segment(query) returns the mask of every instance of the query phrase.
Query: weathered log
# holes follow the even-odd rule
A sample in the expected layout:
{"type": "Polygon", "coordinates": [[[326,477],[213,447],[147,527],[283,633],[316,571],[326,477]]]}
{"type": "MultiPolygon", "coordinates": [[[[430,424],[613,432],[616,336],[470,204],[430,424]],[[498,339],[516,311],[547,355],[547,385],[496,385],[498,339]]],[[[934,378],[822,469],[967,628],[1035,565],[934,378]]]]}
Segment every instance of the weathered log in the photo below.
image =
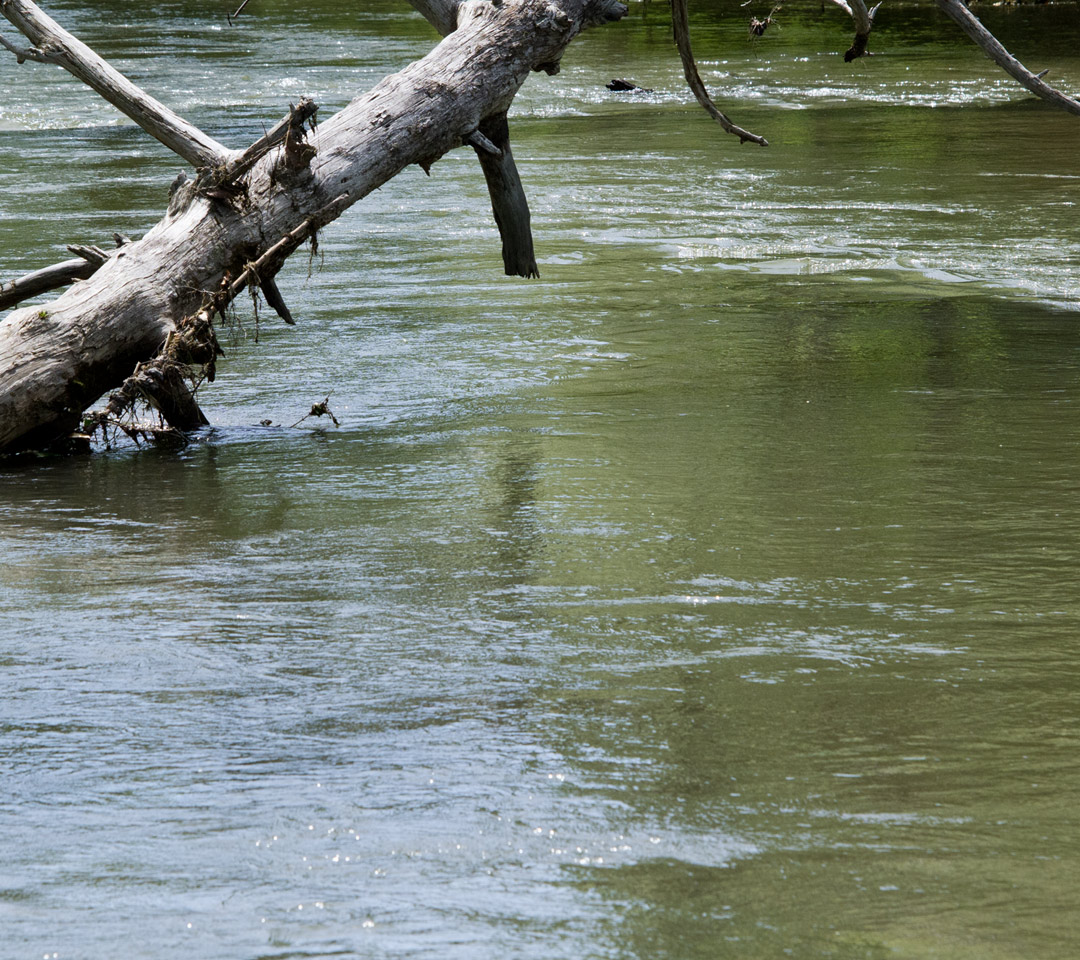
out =
{"type": "MultiPolygon", "coordinates": [[[[74,286],[44,308],[18,309],[0,323],[0,453],[40,445],[69,433],[96,399],[125,381],[138,364],[158,355],[171,330],[259,277],[260,268],[271,278],[285,257],[316,230],[409,165],[429,162],[458,147],[489,118],[502,116],[531,70],[558,62],[567,44],[584,28],[624,15],[626,8],[607,0],[503,0],[499,4],[471,1],[454,6],[456,28],[433,51],[356,99],[289,150],[289,138],[253,164],[234,195],[215,196],[199,190],[198,178],[178,187],[166,216],[142,238],[124,247],[90,278],[74,286]],[[316,149],[319,163],[309,163],[316,149]]],[[[213,166],[227,164],[237,154],[215,145],[191,160],[213,166]]],[[[0,0],[0,12],[25,14],[32,5],[23,0],[0,0]]],[[[117,97],[143,122],[140,97],[117,97]]]]}
{"type": "MultiPolygon", "coordinates": [[[[315,130],[305,129],[315,106],[302,101],[272,132],[241,152],[224,147],[131,83],[27,0],[0,0],[0,10],[34,45],[25,49],[0,36],[0,44],[19,58],[63,65],[196,168],[196,175],[176,178],[165,217],[140,240],[123,247],[98,266],[96,255],[46,269],[73,281],[72,264],[88,277],[44,307],[18,309],[0,322],[0,453],[46,444],[68,433],[97,398],[123,384],[155,403],[169,422],[185,430],[204,421],[183,380],[191,364],[201,365],[211,381],[218,350],[210,318],[248,285],[257,285],[286,321],[292,318],[273,280],[286,257],[339,214],[412,163],[427,168],[443,154],[467,142],[476,147],[490,190],[508,274],[536,275],[527,204],[510,148],[506,111],[529,71],[557,72],[565,47],[583,28],[623,17],[627,9],[615,0],[409,0],[446,38],[426,57],[385,80],[315,130]]],[[[1049,86],[1014,59],[957,0],[935,0],[1004,69],[1038,95],[1080,116],[1080,103],[1049,86]]],[[[714,105],[699,75],[690,46],[686,0],[672,0],[675,36],[688,82],[696,98],[723,128],[743,140],[766,145],[766,140],[737,126],[714,105]]],[[[857,19],[856,54],[863,53],[873,15],[862,0],[835,0],[857,19]]]]}

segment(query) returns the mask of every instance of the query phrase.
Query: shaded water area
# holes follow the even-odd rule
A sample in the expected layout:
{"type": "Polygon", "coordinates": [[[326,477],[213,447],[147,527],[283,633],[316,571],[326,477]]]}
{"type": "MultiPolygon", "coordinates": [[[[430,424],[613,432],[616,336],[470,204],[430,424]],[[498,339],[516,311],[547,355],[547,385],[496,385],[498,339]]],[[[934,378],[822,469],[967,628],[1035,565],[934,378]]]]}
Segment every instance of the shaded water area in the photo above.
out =
{"type": "MultiPolygon", "coordinates": [[[[529,80],[511,125],[534,216],[542,280],[503,278],[478,165],[466,150],[397,178],[324,231],[315,261],[299,253],[278,279],[299,326],[239,307],[216,382],[201,397],[215,428],[184,450],[119,448],[87,457],[0,463],[0,958],[512,957],[698,958],[1071,958],[1080,935],[1078,620],[1080,616],[1080,368],[1077,120],[1031,100],[925,6],[885,5],[866,61],[842,64],[851,29],[838,11],[791,5],[761,40],[747,40],[748,7],[695,8],[695,43],[705,78],[738,122],[770,138],[768,150],[737,145],[689,103],[660,4],[575,42],[558,77],[529,80]],[[342,426],[297,419],[326,394],[342,426]],[[603,88],[616,75],[655,91],[631,98],[603,88]]],[[[230,29],[221,3],[52,3],[49,10],[135,78],[231,145],[248,143],[303,93],[332,109],[431,47],[433,32],[402,4],[315,4],[257,3],[230,29]]],[[[158,218],[179,163],[57,70],[0,59],[0,271],[6,277],[67,257],[63,244],[144,232],[158,218]]],[[[1071,7],[980,11],[1018,55],[1068,90],[1080,90],[1080,15],[1071,7]]]]}

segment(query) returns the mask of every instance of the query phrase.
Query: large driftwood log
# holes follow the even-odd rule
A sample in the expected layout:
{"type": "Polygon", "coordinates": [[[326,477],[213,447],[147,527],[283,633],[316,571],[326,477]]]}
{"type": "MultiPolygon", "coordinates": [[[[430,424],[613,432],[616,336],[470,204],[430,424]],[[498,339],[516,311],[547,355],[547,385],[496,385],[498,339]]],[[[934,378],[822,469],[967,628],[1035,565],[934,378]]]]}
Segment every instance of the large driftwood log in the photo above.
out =
{"type": "MultiPolygon", "coordinates": [[[[456,27],[429,55],[379,83],[302,140],[294,134],[264,155],[238,181],[233,166],[241,156],[190,132],[179,118],[167,118],[169,145],[202,167],[200,175],[177,188],[166,216],[141,239],[122,248],[92,275],[46,306],[18,309],[0,323],[0,453],[47,444],[78,427],[84,411],[106,392],[124,383],[137,365],[158,354],[170,333],[221,308],[249,282],[266,287],[289,254],[335,217],[410,164],[428,166],[449,151],[471,141],[487,120],[503,117],[519,87],[533,69],[548,69],[559,61],[567,44],[585,27],[622,17],[627,9],[613,0],[471,0],[462,4],[430,1],[428,11],[456,27]]],[[[67,67],[66,37],[30,32],[31,42],[67,67]]],[[[18,25],[37,8],[22,0],[0,0],[0,11],[18,25]]],[[[143,123],[141,96],[123,93],[114,96],[143,123]]],[[[46,30],[35,16],[32,30],[46,30]]]]}

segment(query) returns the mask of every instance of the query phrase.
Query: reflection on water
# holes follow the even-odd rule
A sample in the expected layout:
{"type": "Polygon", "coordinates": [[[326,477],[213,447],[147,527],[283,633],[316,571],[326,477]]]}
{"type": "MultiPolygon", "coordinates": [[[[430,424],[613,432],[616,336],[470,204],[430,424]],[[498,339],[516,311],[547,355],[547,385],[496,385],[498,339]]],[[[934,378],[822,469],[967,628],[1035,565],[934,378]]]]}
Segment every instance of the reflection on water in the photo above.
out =
{"type": "MultiPolygon", "coordinates": [[[[1076,940],[1076,700],[1071,681],[1076,622],[1080,337],[1075,327],[1072,122],[985,82],[981,106],[959,109],[799,99],[798,110],[756,101],[739,119],[770,134],[769,152],[728,144],[675,93],[635,107],[596,90],[620,55],[643,65],[636,79],[660,91],[679,89],[664,27],[650,20],[595,32],[575,48],[561,80],[530,83],[515,130],[533,202],[543,280],[503,279],[475,165],[463,154],[397,179],[326,232],[321,261],[292,263],[280,279],[300,327],[237,325],[206,407],[216,427],[183,451],[121,449],[78,460],[24,460],[0,465],[0,661],[8,692],[0,715],[0,926],[5,956],[111,957],[125,943],[152,957],[361,956],[1069,958],[1076,940]],[[328,392],[342,428],[287,428],[328,392]]],[[[11,109],[41,111],[36,131],[4,134],[0,229],[5,270],[53,261],[65,242],[145,229],[156,215],[176,165],[126,126],[83,128],[76,87],[35,105],[25,67],[17,71],[11,109]],[[41,207],[44,181],[59,184],[54,217],[41,207]]],[[[243,26],[244,58],[225,58],[230,38],[203,33],[196,4],[123,9],[138,40],[111,39],[163,89],[173,83],[224,130],[230,117],[192,75],[182,46],[160,65],[136,51],[184,32],[238,89],[247,122],[281,113],[281,90],[258,95],[286,17],[271,3],[243,26]]],[[[377,75],[428,45],[425,24],[389,8],[333,22],[357,69],[377,75]]],[[[929,84],[986,75],[981,64],[897,25],[858,72],[894,86],[908,56],[929,84]]],[[[775,47],[728,39],[724,55],[765,70],[774,54],[844,48],[847,24],[784,11],[775,47]]],[[[299,56],[338,76],[315,16],[291,35],[299,56]]],[[[85,7],[63,12],[89,32],[108,30],[85,7]]]]}

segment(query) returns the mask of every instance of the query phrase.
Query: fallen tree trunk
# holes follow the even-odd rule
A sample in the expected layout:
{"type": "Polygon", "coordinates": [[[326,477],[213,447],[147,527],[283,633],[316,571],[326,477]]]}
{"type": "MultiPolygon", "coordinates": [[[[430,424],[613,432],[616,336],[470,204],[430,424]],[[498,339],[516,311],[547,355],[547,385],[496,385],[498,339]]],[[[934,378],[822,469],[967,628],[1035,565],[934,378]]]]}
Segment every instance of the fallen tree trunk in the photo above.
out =
{"type": "MultiPolygon", "coordinates": [[[[41,446],[66,435],[80,424],[84,411],[106,392],[124,383],[139,364],[159,355],[172,362],[162,349],[171,333],[191,329],[220,310],[247,285],[268,286],[288,255],[346,209],[411,164],[428,167],[450,150],[478,141],[477,134],[488,121],[500,122],[521,84],[533,69],[555,70],[567,44],[585,27],[622,17],[627,9],[613,0],[504,0],[498,4],[473,0],[463,3],[426,3],[445,22],[457,26],[429,55],[387,78],[310,133],[294,122],[287,125],[284,142],[251,164],[239,165],[241,154],[210,148],[204,136],[192,136],[182,150],[189,156],[213,151],[213,161],[176,189],[166,216],[140,240],[124,246],[94,273],[46,306],[18,309],[0,323],[0,453],[41,446]]],[[[0,11],[14,21],[35,5],[17,0],[0,0],[0,11]]],[[[198,419],[182,396],[157,403],[164,415],[179,402],[186,425],[198,419]]],[[[140,116],[139,97],[113,92],[125,111],[140,116]]],[[[167,123],[169,139],[184,139],[189,124],[167,123]]],[[[58,63],[55,41],[30,37],[58,63]]],[[[217,345],[203,342],[196,349],[213,357],[217,345]]]]}

